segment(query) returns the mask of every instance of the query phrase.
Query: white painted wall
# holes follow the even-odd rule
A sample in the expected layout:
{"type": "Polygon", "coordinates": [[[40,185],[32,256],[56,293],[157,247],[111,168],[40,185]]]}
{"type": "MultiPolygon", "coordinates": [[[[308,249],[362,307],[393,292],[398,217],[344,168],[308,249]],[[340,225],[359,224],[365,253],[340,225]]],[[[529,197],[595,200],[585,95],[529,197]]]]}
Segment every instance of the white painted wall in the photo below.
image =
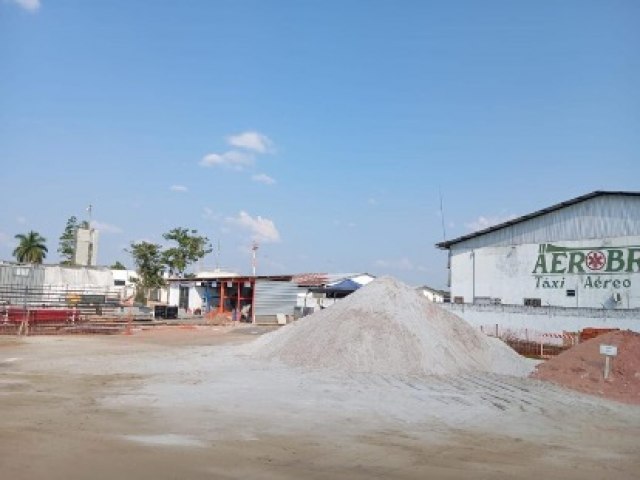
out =
{"type": "Polygon", "coordinates": [[[487,327],[498,324],[500,330],[507,328],[516,329],[531,329],[536,331],[552,333],[560,333],[564,331],[576,332],[588,327],[601,328],[612,328],[627,329],[640,332],[640,310],[617,310],[576,308],[543,307],[539,308],[533,307],[498,305],[465,305],[443,304],[444,308],[456,314],[475,327],[487,327]]]}
{"type": "Polygon", "coordinates": [[[326,308],[341,300],[342,299],[328,298],[323,294],[315,294],[307,291],[306,288],[300,288],[300,291],[297,295],[297,299],[296,306],[302,308],[313,308],[314,311],[319,309],[326,308]]]}
{"type": "MultiPolygon", "coordinates": [[[[455,302],[455,297],[463,297],[465,303],[472,303],[474,298],[487,297],[500,299],[502,304],[522,305],[525,298],[540,298],[543,305],[570,307],[615,308],[640,308],[640,263],[634,263],[629,272],[626,264],[619,272],[605,272],[606,266],[601,270],[590,269],[583,261],[584,272],[568,272],[569,254],[556,254],[556,273],[552,272],[551,264],[554,258],[552,253],[545,253],[546,275],[540,268],[534,273],[539,256],[539,244],[526,244],[521,245],[477,248],[451,248],[451,301],[455,302]],[[567,290],[576,290],[576,297],[567,297],[567,290]],[[614,294],[620,294],[620,302],[614,302],[614,294]]],[[[576,249],[586,256],[592,251],[602,252],[607,262],[615,249],[623,249],[626,257],[633,248],[633,260],[640,259],[640,236],[622,237],[576,241],[553,242],[554,246],[576,249]]]]}
{"type": "Polygon", "coordinates": [[[135,285],[134,279],[138,279],[138,273],[134,270],[116,270],[112,269],[111,271],[113,276],[113,280],[115,281],[117,280],[125,282],[125,286],[130,286],[135,285]]]}
{"type": "Polygon", "coordinates": [[[114,289],[113,275],[110,269],[103,267],[66,266],[58,265],[46,265],[44,268],[44,277],[43,284],[47,286],[62,288],[73,288],[77,289],[84,288],[95,288],[114,289]]]}
{"type": "Polygon", "coordinates": [[[167,304],[173,306],[178,306],[179,302],[179,284],[175,282],[170,282],[167,287],[168,293],[168,299],[167,304]]]}
{"type": "Polygon", "coordinates": [[[191,287],[189,290],[189,307],[192,311],[195,309],[202,309],[203,305],[203,297],[202,297],[204,289],[203,287],[191,287]]]}

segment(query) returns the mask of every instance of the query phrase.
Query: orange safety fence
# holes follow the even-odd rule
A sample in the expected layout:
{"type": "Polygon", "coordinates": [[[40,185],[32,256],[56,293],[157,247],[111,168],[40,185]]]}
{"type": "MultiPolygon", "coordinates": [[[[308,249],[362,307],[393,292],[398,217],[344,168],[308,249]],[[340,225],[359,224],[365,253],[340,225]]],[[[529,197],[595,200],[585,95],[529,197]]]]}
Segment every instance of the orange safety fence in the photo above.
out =
{"type": "Polygon", "coordinates": [[[539,358],[547,358],[551,356],[557,355],[570,348],[580,342],[579,332],[548,332],[527,328],[505,327],[498,324],[491,324],[489,325],[483,325],[479,327],[482,332],[488,335],[501,339],[520,354],[525,356],[539,358]]]}

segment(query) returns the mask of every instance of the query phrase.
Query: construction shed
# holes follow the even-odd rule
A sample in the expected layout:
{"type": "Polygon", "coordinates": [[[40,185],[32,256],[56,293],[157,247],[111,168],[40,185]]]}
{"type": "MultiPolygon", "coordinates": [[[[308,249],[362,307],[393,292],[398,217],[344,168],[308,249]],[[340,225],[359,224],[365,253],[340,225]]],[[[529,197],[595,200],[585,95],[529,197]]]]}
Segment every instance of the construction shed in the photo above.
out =
{"type": "Polygon", "coordinates": [[[200,314],[210,316],[225,315],[235,320],[251,322],[275,322],[278,314],[293,316],[293,311],[296,301],[297,285],[291,282],[292,275],[270,276],[247,276],[225,271],[216,270],[209,272],[200,272],[192,278],[168,278],[168,304],[178,306],[181,314],[200,314]]]}
{"type": "Polygon", "coordinates": [[[192,278],[168,278],[168,304],[179,307],[181,315],[190,314],[210,316],[223,315],[235,320],[266,324],[282,322],[283,318],[289,320],[311,312],[317,308],[324,308],[355,290],[373,278],[366,274],[340,274],[310,273],[293,275],[249,276],[217,270],[209,272],[200,272],[192,278]]]}

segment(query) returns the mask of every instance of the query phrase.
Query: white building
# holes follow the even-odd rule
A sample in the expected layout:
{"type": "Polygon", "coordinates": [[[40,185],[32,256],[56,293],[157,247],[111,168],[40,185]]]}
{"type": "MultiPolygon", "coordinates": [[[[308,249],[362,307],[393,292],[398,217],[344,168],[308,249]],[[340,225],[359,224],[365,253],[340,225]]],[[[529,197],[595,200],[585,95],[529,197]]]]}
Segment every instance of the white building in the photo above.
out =
{"type": "Polygon", "coordinates": [[[439,248],[449,250],[451,303],[498,304],[619,309],[640,308],[640,192],[622,192],[596,191],[477,232],[437,244],[439,248]]]}
{"type": "Polygon", "coordinates": [[[440,290],[429,287],[429,286],[424,285],[416,288],[418,289],[415,289],[430,301],[436,303],[443,303],[449,301],[449,293],[445,291],[440,290]]]}
{"type": "Polygon", "coordinates": [[[137,286],[136,282],[139,276],[135,270],[129,270],[111,269],[114,289],[120,292],[120,299],[124,302],[133,304],[137,286]]]}

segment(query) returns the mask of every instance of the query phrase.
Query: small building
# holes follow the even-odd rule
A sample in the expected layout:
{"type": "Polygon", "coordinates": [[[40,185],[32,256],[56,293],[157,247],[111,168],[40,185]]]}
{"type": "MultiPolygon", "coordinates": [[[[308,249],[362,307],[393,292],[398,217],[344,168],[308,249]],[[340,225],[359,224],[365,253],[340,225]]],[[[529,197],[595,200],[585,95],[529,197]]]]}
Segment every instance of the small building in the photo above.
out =
{"type": "Polygon", "coordinates": [[[449,292],[442,290],[435,289],[425,285],[416,288],[416,290],[424,296],[430,301],[436,303],[448,303],[450,300],[449,292]]]}
{"type": "Polygon", "coordinates": [[[276,319],[278,314],[292,317],[297,294],[297,286],[291,282],[292,275],[274,276],[245,276],[232,272],[227,272],[217,270],[209,272],[200,272],[192,278],[167,278],[168,288],[168,304],[179,307],[181,313],[199,314],[212,316],[221,315],[227,315],[237,320],[254,321],[258,320],[269,321],[276,319]]]}
{"type": "Polygon", "coordinates": [[[330,274],[315,273],[311,274],[300,274],[293,277],[293,281],[298,284],[299,288],[298,299],[296,307],[296,317],[305,316],[314,312],[317,310],[326,308],[332,305],[337,301],[347,296],[376,278],[368,273],[346,273],[330,274]]]}
{"type": "Polygon", "coordinates": [[[640,192],[606,191],[595,191],[468,235],[438,243],[437,247],[448,251],[451,297],[453,304],[492,304],[559,307],[583,307],[605,309],[627,309],[640,308],[640,192]]]}
{"type": "Polygon", "coordinates": [[[138,273],[134,270],[111,269],[114,289],[120,292],[120,297],[124,303],[133,303],[137,287],[136,281],[139,277],[138,273]]]}

